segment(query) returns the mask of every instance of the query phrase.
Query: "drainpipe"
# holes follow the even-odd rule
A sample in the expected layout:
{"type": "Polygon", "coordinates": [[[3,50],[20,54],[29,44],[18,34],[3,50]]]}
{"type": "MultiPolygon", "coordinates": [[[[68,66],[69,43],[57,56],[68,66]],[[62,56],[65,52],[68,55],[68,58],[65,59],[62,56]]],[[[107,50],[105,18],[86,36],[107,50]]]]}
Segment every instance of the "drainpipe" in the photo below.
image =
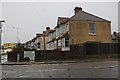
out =
{"type": "Polygon", "coordinates": [[[56,42],[57,50],[58,48],[58,39],[56,42]]]}
{"type": "Polygon", "coordinates": [[[44,52],[45,50],[45,33],[43,39],[44,37],[44,52]]]}

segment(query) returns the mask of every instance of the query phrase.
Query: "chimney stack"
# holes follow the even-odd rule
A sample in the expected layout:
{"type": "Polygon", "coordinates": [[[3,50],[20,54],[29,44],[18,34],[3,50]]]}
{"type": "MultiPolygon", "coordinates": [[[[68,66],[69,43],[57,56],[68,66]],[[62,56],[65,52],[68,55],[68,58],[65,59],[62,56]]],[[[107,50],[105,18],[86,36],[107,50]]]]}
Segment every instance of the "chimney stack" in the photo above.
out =
{"type": "Polygon", "coordinates": [[[113,32],[113,33],[117,38],[117,32],[113,32]]]}
{"type": "Polygon", "coordinates": [[[46,27],[46,31],[49,31],[50,29],[50,27],[46,27]]]}
{"type": "Polygon", "coordinates": [[[43,34],[47,33],[45,32],[47,31],[43,31],[43,34]]]}
{"type": "Polygon", "coordinates": [[[82,8],[80,7],[75,7],[74,11],[75,15],[78,11],[82,11],[82,8]]]}

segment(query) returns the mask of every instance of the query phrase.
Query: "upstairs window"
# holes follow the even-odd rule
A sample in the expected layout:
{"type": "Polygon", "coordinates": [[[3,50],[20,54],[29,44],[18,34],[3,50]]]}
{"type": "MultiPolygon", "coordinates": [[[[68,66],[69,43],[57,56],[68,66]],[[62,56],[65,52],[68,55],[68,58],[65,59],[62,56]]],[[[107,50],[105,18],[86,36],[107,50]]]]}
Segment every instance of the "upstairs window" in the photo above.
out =
{"type": "Polygon", "coordinates": [[[96,34],[95,29],[95,23],[89,23],[89,27],[88,25],[89,29],[89,35],[95,35],[96,34]]]}
{"type": "Polygon", "coordinates": [[[65,38],[65,47],[69,47],[69,38],[65,38]]]}

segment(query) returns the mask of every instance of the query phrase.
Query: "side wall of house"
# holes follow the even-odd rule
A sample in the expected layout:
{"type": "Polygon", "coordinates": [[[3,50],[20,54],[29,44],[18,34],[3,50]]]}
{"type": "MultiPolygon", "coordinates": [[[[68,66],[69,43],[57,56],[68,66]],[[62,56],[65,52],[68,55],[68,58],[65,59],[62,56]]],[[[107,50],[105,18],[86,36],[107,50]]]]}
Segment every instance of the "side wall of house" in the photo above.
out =
{"type": "Polygon", "coordinates": [[[40,50],[44,50],[44,45],[45,45],[45,49],[47,49],[48,36],[45,36],[45,38],[44,37],[40,37],[40,50]],[[45,39],[45,40],[44,40],[45,39]],[[45,42],[44,42],[45,41],[45,42]]]}
{"type": "Polygon", "coordinates": [[[111,24],[108,22],[98,22],[84,21],[70,21],[69,25],[70,27],[70,32],[69,30],[70,34],[69,32],[70,36],[70,44],[78,44],[83,43],[89,41],[95,41],[96,42],[97,41],[103,43],[111,43],[112,42],[111,35],[111,24]],[[88,24],[91,23],[95,23],[95,29],[96,35],[89,35],[89,29],[88,24]]]}

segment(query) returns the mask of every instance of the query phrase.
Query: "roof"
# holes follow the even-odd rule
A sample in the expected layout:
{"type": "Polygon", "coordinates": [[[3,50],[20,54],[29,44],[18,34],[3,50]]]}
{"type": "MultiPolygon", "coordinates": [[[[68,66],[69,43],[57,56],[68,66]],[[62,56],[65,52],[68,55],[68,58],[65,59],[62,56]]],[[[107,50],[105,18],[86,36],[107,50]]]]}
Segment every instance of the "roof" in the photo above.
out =
{"type": "Polygon", "coordinates": [[[57,30],[52,30],[52,28],[49,32],[49,34],[55,32],[57,30]]]}
{"type": "Polygon", "coordinates": [[[59,24],[64,24],[65,23],[70,20],[69,19],[68,17],[58,17],[57,26],[53,29],[60,27],[59,24]],[[60,22],[61,23],[59,23],[59,22],[60,22]]]}
{"type": "MultiPolygon", "coordinates": [[[[67,17],[58,17],[58,22],[61,22],[60,23],[60,24],[64,24],[65,22],[69,20],[69,18],[67,17]]],[[[58,24],[59,24],[59,23],[58,23],[58,24]]]]}
{"type": "Polygon", "coordinates": [[[107,20],[99,17],[86,12],[81,10],[79,10],[76,14],[71,17],[70,20],[75,20],[88,21],[94,21],[107,22],[111,22],[107,20]]]}
{"type": "Polygon", "coordinates": [[[38,33],[37,32],[36,37],[40,37],[43,36],[43,33],[38,33]]]}
{"type": "Polygon", "coordinates": [[[69,36],[68,32],[67,32],[63,34],[56,39],[59,40],[63,38],[70,38],[70,34],[69,36]]]}
{"type": "Polygon", "coordinates": [[[0,20],[0,22],[6,22],[4,20],[0,20]]]}
{"type": "Polygon", "coordinates": [[[53,38],[53,39],[47,42],[47,44],[51,42],[53,42],[57,39],[55,38],[53,38]]]}
{"type": "Polygon", "coordinates": [[[72,21],[73,20],[86,21],[93,21],[106,22],[112,22],[108,20],[102,18],[89,13],[82,10],[82,9],[80,10],[79,11],[75,13],[76,14],[71,17],[72,18],[64,17],[58,17],[58,19],[57,26],[55,28],[59,27],[59,24],[63,24],[70,20],[72,21]],[[59,22],[61,23],[58,23],[59,22]]]}

